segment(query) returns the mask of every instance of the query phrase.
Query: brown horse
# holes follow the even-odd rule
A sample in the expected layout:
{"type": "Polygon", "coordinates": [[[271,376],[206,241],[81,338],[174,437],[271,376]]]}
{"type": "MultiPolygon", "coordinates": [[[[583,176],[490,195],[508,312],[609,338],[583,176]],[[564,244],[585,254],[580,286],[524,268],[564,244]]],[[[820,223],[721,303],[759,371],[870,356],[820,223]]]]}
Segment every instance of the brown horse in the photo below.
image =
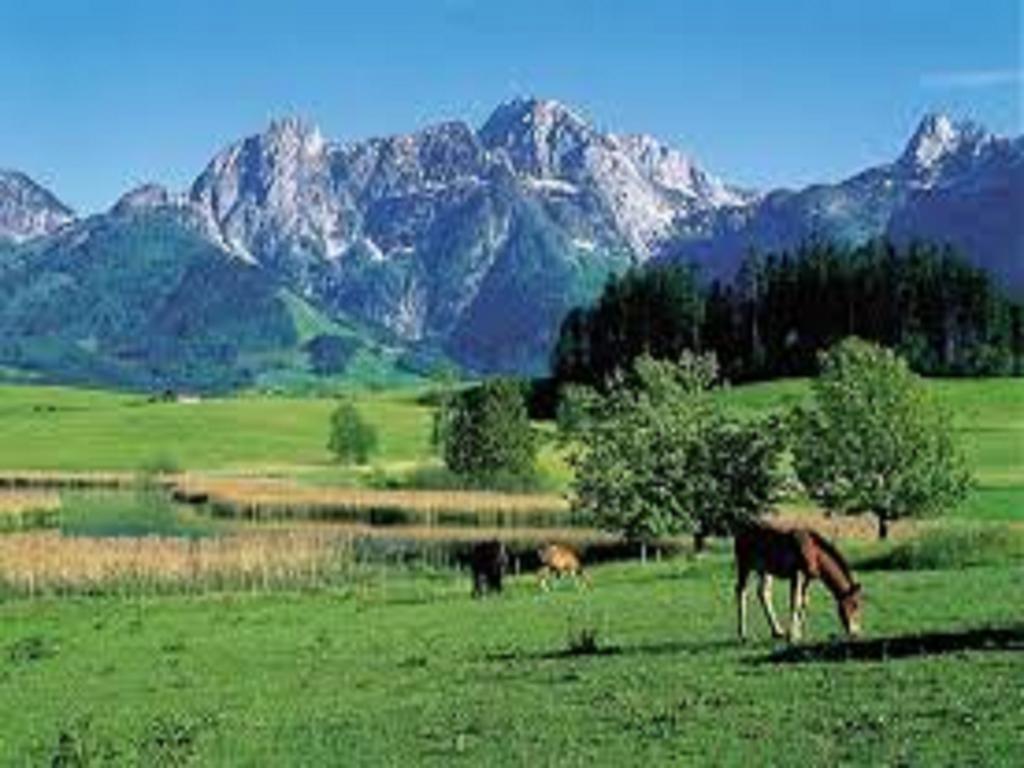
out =
{"type": "Polygon", "coordinates": [[[862,596],[860,586],[855,580],[845,560],[832,543],[819,534],[809,529],[781,530],[763,525],[753,525],[738,532],[734,538],[737,573],[736,593],[738,614],[738,629],[741,640],[746,638],[746,586],[751,571],[760,576],[759,597],[774,637],[782,637],[784,633],[774,613],[771,598],[771,581],[773,576],[790,579],[791,618],[788,637],[792,640],[799,639],[807,604],[807,593],[811,579],[820,578],[836,600],[839,618],[846,632],[853,637],[859,634],[862,596]]]}
{"type": "Polygon", "coordinates": [[[556,544],[548,544],[537,551],[542,565],[538,573],[538,583],[542,590],[547,590],[552,575],[560,578],[566,575],[570,575],[589,586],[589,577],[585,574],[579,557],[576,552],[567,546],[556,544]]]}

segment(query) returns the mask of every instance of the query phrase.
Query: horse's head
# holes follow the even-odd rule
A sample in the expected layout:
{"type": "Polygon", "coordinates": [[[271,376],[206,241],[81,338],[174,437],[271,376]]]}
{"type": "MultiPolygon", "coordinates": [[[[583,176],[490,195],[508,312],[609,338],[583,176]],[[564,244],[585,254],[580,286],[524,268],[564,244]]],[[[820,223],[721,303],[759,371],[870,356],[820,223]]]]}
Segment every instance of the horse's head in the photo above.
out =
{"type": "Polygon", "coordinates": [[[849,635],[856,636],[861,633],[861,618],[863,599],[861,584],[854,583],[837,602],[839,617],[844,628],[849,635]]]}

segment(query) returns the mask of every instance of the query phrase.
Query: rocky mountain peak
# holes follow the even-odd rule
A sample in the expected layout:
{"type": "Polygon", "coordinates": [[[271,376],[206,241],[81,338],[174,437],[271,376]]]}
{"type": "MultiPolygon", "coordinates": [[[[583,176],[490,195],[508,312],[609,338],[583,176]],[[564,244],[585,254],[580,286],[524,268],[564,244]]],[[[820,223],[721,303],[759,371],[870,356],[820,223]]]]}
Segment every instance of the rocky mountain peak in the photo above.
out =
{"type": "Polygon", "coordinates": [[[501,151],[507,156],[516,172],[539,178],[559,177],[565,175],[567,165],[579,163],[579,156],[586,147],[601,138],[579,115],[557,101],[531,98],[511,100],[497,107],[479,131],[481,142],[491,151],[501,151]]]}
{"type": "Polygon", "coordinates": [[[938,168],[953,156],[969,156],[978,154],[993,138],[984,128],[970,121],[954,121],[947,115],[939,113],[929,113],[921,120],[901,156],[899,163],[904,167],[926,172],[938,168]]]}
{"type": "Polygon", "coordinates": [[[75,219],[73,211],[50,192],[23,173],[0,169],[0,240],[19,242],[50,233],[75,219]]]}
{"type": "Polygon", "coordinates": [[[181,196],[172,194],[166,187],[155,183],[145,183],[122,195],[112,208],[111,212],[117,215],[139,210],[158,208],[183,202],[181,196]]]}
{"type": "Polygon", "coordinates": [[[329,257],[337,256],[347,235],[342,209],[344,202],[334,197],[328,147],[317,126],[303,120],[293,117],[272,121],[267,130],[231,145],[216,155],[192,186],[190,197],[219,227],[222,239],[239,255],[257,259],[256,250],[275,252],[292,243],[310,243],[312,248],[329,257]]]}
{"type": "Polygon", "coordinates": [[[289,116],[272,120],[267,130],[262,135],[262,140],[268,151],[282,154],[289,153],[301,152],[308,156],[316,156],[324,149],[325,142],[319,127],[313,123],[297,116],[289,116]]]}
{"type": "Polygon", "coordinates": [[[745,204],[755,197],[751,193],[732,188],[697,165],[690,156],[659,141],[650,135],[634,134],[614,137],[633,161],[643,176],[659,189],[678,198],[680,202],[694,204],[698,207],[712,208],[728,205],[733,206],[745,204]]]}

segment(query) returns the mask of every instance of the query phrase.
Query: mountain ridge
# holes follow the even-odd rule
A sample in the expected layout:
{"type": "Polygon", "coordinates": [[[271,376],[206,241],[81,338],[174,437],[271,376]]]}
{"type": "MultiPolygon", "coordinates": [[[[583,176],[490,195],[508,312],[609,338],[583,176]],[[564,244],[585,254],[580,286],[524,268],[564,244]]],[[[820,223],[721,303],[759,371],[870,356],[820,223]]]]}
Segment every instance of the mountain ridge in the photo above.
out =
{"type": "Polygon", "coordinates": [[[108,211],[80,219],[51,193],[20,174],[0,174],[0,244],[0,287],[9,290],[8,331],[19,328],[11,306],[28,306],[43,293],[83,278],[52,266],[61,260],[37,259],[46,279],[28,279],[25,265],[42,252],[86,254],[100,264],[89,239],[106,227],[118,230],[117,249],[162,249],[150,228],[171,240],[197,238],[210,248],[222,301],[231,301],[232,271],[248,276],[241,283],[280,286],[328,317],[347,317],[376,330],[396,346],[425,350],[477,371],[543,372],[558,322],[569,307],[594,297],[608,274],[655,259],[695,261],[709,278],[730,276],[748,249],[778,250],[820,237],[854,241],[884,234],[899,240],[928,237],[958,244],[1012,290],[1024,289],[1024,238],[1012,212],[1024,207],[1024,140],[996,137],[975,124],[936,114],[925,115],[897,157],[838,182],[788,190],[755,191],[734,186],[706,171],[690,156],[650,136],[601,132],[574,110],[555,101],[530,98],[504,102],[476,129],[460,120],[440,122],[410,133],[345,142],[330,141],[313,123],[292,117],[275,120],[262,132],[245,137],[218,150],[187,190],[175,192],[151,183],[126,192],[108,211]]]}

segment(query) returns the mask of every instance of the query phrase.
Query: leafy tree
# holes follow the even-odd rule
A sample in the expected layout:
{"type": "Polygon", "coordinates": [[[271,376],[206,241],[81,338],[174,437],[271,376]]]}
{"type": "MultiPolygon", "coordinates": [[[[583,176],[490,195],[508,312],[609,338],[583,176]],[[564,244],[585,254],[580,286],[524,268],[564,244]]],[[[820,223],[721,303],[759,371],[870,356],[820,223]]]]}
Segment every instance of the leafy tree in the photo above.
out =
{"type": "Polygon", "coordinates": [[[340,403],[331,415],[328,448],[339,461],[347,463],[366,464],[371,454],[376,450],[378,441],[376,429],[361,416],[353,403],[347,400],[340,403]]]}
{"type": "Polygon", "coordinates": [[[955,444],[948,414],[931,399],[921,380],[910,371],[905,361],[889,350],[851,337],[821,356],[822,373],[813,384],[813,403],[794,412],[796,434],[795,457],[797,473],[813,498],[827,509],[850,514],[869,512],[877,516],[879,537],[886,539],[890,520],[935,514],[963,500],[970,482],[963,455],[955,444]]]}
{"type": "Polygon", "coordinates": [[[446,466],[453,472],[477,483],[485,484],[506,479],[529,481],[535,476],[537,444],[529,418],[522,388],[514,379],[494,378],[474,387],[454,393],[443,403],[435,426],[446,466]]]}
{"type": "MultiPolygon", "coordinates": [[[[578,391],[576,397],[590,410],[586,418],[572,417],[570,462],[574,469],[574,507],[597,526],[639,541],[686,532],[692,532],[698,551],[707,536],[731,533],[737,526],[768,511],[781,481],[779,470],[783,433],[762,422],[742,422],[727,412],[712,392],[718,372],[714,356],[699,356],[686,352],[676,364],[643,356],[637,359],[631,375],[615,379],[605,395],[578,391]]],[[[579,404],[566,410],[579,412],[579,404]]]]}

